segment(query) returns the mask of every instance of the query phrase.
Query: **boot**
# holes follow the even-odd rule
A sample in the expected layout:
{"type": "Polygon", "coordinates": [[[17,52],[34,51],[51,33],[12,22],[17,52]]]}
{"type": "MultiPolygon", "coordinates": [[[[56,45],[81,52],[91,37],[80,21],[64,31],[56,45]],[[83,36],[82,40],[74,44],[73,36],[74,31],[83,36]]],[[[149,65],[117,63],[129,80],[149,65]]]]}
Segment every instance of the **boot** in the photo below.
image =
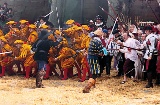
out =
{"type": "Polygon", "coordinates": [[[48,63],[46,66],[46,76],[45,74],[44,79],[49,79],[50,67],[48,63]]]}
{"type": "Polygon", "coordinates": [[[2,74],[1,72],[0,77],[3,77],[5,74],[6,67],[4,66],[2,66],[2,74]]]}
{"type": "Polygon", "coordinates": [[[62,80],[67,80],[68,78],[68,74],[67,76],[68,72],[68,68],[63,69],[64,71],[64,78],[63,76],[62,80]]]}
{"type": "Polygon", "coordinates": [[[160,85],[160,73],[157,73],[157,76],[156,83],[154,84],[159,85],[160,85]]]}
{"type": "Polygon", "coordinates": [[[42,83],[43,78],[46,72],[44,70],[40,70],[40,72],[39,70],[36,76],[36,87],[39,88],[43,88],[44,87],[42,83]]]}
{"type": "Polygon", "coordinates": [[[153,83],[149,83],[144,87],[147,88],[151,88],[152,87],[153,89],[153,83]]]}
{"type": "Polygon", "coordinates": [[[152,72],[148,72],[147,74],[148,84],[144,87],[147,88],[151,88],[152,87],[153,89],[152,76],[152,72]]]}
{"type": "Polygon", "coordinates": [[[72,67],[68,69],[68,73],[67,73],[70,78],[74,77],[73,76],[73,67],[72,67]]]}
{"type": "Polygon", "coordinates": [[[30,77],[31,67],[29,66],[25,67],[26,74],[25,77],[27,79],[31,78],[30,77]]]}
{"type": "Polygon", "coordinates": [[[89,93],[90,90],[92,86],[95,86],[95,80],[92,78],[91,77],[88,81],[87,87],[86,85],[84,89],[83,88],[83,93],[89,93]]]}

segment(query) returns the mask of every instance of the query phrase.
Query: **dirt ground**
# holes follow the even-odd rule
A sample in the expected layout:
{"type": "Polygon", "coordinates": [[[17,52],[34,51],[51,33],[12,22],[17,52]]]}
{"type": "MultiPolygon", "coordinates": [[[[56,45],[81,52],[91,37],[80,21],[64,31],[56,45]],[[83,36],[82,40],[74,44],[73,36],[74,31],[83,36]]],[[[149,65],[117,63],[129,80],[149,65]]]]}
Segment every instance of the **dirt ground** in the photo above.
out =
{"type": "Polygon", "coordinates": [[[35,78],[25,79],[21,76],[5,76],[2,78],[0,78],[0,105],[160,105],[160,86],[154,86],[154,88],[152,88],[148,89],[144,88],[146,81],[142,81],[134,82],[130,79],[124,84],[120,84],[121,80],[122,82],[122,77],[120,78],[116,78],[112,76],[116,75],[116,71],[112,69],[111,74],[110,78],[104,74],[103,73],[102,77],[97,79],[97,81],[96,88],[92,88],[90,92],[85,94],[81,92],[83,88],[87,83],[87,81],[83,82],[78,82],[78,78],[76,77],[66,80],[60,80],[56,77],[52,77],[48,80],[43,80],[43,84],[45,85],[45,88],[34,88],[35,86],[35,78]]]}

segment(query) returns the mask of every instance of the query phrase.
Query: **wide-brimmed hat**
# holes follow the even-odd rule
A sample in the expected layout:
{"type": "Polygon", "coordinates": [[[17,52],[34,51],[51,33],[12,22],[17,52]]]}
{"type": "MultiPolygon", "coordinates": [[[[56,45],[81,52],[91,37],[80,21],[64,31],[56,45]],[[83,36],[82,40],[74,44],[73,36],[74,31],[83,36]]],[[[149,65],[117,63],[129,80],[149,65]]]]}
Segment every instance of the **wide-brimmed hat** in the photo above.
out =
{"type": "Polygon", "coordinates": [[[82,27],[78,27],[74,30],[78,31],[82,31],[82,27]]]}
{"type": "Polygon", "coordinates": [[[16,24],[18,23],[14,21],[10,21],[5,24],[10,25],[16,24]]]}
{"type": "Polygon", "coordinates": [[[91,29],[87,26],[89,25],[82,25],[82,28],[88,31],[91,29]]]}
{"type": "Polygon", "coordinates": [[[29,27],[30,28],[34,29],[37,28],[36,25],[32,24],[30,24],[29,27]]]}
{"type": "Polygon", "coordinates": [[[94,31],[94,34],[98,36],[102,36],[104,34],[102,30],[100,29],[96,29],[98,30],[94,31]]]}
{"type": "Polygon", "coordinates": [[[48,27],[48,25],[44,25],[46,24],[42,25],[41,24],[40,28],[47,29],[48,27]]]}
{"type": "Polygon", "coordinates": [[[73,24],[75,21],[71,19],[69,20],[67,20],[66,24],[69,25],[73,24]]]}
{"type": "Polygon", "coordinates": [[[28,21],[26,20],[20,20],[19,22],[22,24],[28,23],[28,21]]]}
{"type": "Polygon", "coordinates": [[[62,33],[58,30],[55,30],[54,34],[56,35],[60,35],[62,33]]]}

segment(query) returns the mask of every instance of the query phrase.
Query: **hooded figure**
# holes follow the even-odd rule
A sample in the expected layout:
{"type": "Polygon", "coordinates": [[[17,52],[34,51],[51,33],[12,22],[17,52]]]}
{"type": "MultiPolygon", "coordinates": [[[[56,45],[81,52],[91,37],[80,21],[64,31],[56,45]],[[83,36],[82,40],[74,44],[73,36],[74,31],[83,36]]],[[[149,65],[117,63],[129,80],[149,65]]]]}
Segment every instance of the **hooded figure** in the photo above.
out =
{"type": "Polygon", "coordinates": [[[42,82],[44,76],[46,72],[45,73],[46,69],[46,64],[47,66],[48,62],[49,57],[48,59],[49,53],[49,51],[52,46],[54,46],[54,45],[53,41],[48,40],[49,33],[45,30],[43,30],[39,33],[38,38],[38,39],[32,47],[32,51],[36,52],[35,53],[33,57],[36,62],[37,62],[38,68],[38,72],[36,78],[36,86],[37,88],[41,88],[43,87],[42,82]]]}

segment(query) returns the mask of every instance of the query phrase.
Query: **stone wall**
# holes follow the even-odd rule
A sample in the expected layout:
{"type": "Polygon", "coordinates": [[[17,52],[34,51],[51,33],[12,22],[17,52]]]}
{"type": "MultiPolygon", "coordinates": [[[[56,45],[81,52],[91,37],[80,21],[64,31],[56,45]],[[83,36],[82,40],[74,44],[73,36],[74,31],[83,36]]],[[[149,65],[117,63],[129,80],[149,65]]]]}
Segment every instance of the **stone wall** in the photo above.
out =
{"type": "Polygon", "coordinates": [[[49,21],[50,20],[56,27],[58,26],[57,19],[56,11],[56,7],[58,8],[58,12],[60,21],[60,23],[62,26],[64,22],[65,23],[68,19],[73,19],[78,22],[81,23],[89,23],[87,22],[91,19],[95,19],[95,16],[99,14],[100,16],[101,14],[106,22],[108,17],[99,7],[100,6],[104,8],[104,9],[108,11],[108,4],[106,0],[52,0],[51,10],[54,12],[50,15],[49,21]]]}
{"type": "MultiPolygon", "coordinates": [[[[59,14],[60,22],[62,24],[68,19],[74,19],[78,22],[83,23],[87,23],[89,19],[94,19],[96,15],[100,14],[101,15],[102,15],[107,22],[108,27],[109,26],[113,25],[113,22],[110,17],[105,14],[99,7],[100,6],[104,8],[113,16],[116,17],[112,10],[108,5],[107,0],[0,0],[0,4],[3,5],[4,2],[7,2],[9,8],[13,8],[14,16],[14,20],[18,21],[18,20],[22,19],[26,19],[31,21],[35,21],[39,16],[48,14],[52,9],[54,11],[51,15],[49,20],[55,24],[57,27],[57,18],[55,8],[57,5],[59,14]]],[[[120,14],[122,13],[127,17],[131,17],[133,22],[137,16],[138,16],[140,20],[147,21],[156,21],[154,14],[151,10],[149,6],[147,5],[146,0],[109,0],[111,4],[116,11],[116,12],[120,14]]],[[[147,1],[151,1],[150,4],[155,12],[156,16],[160,19],[160,6],[159,6],[157,1],[160,1],[158,0],[149,0],[147,1]]]]}
{"type": "Polygon", "coordinates": [[[13,9],[14,15],[13,19],[17,21],[21,19],[26,19],[31,21],[35,21],[39,16],[44,15],[48,13],[49,13],[50,9],[50,5],[49,0],[0,0],[0,5],[4,6],[3,5],[4,2],[8,3],[8,7],[13,9]]]}

